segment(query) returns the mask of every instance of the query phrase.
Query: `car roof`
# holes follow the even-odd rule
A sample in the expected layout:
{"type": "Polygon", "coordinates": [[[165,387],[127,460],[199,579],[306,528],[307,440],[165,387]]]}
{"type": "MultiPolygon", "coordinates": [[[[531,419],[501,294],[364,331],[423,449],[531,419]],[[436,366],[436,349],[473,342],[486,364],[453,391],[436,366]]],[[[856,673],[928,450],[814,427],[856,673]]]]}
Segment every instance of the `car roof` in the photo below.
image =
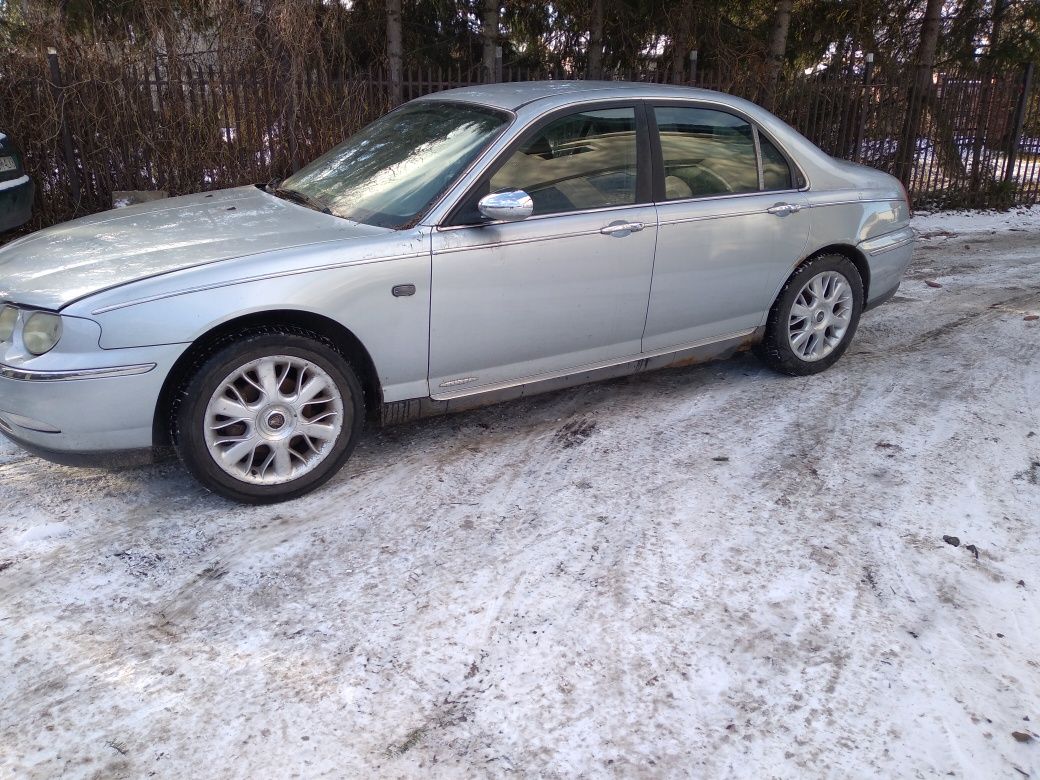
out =
{"type": "Polygon", "coordinates": [[[621,99],[630,98],[709,98],[717,100],[720,96],[733,101],[732,96],[709,90],[674,85],[636,82],[609,81],[546,80],[485,84],[451,89],[429,94],[419,100],[442,100],[470,102],[512,111],[534,102],[549,100],[563,104],[579,101],[585,98],[608,99],[614,97],[621,99]]]}

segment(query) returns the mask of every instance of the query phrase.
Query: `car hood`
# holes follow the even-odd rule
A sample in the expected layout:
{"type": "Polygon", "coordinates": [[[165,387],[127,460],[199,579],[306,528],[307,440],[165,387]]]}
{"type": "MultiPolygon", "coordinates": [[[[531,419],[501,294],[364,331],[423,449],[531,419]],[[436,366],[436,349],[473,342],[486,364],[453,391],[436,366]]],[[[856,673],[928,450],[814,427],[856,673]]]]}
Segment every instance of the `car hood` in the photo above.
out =
{"type": "Polygon", "coordinates": [[[387,233],[387,229],[352,223],[275,197],[250,186],[161,200],[81,218],[33,233],[0,248],[0,299],[55,310],[85,296],[145,278],[248,255],[318,243],[364,238],[387,233]]]}

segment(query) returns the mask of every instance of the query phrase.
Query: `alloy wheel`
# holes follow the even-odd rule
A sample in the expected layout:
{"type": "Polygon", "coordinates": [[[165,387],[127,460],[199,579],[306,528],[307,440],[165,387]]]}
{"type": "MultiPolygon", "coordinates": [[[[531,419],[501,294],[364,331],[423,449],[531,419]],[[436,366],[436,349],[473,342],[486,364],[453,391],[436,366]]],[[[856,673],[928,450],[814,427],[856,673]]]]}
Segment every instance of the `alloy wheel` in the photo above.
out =
{"type": "Polygon", "coordinates": [[[219,468],[236,479],[258,485],[276,485],[295,480],[311,472],[328,457],[344,427],[344,404],[339,388],[326,371],[308,360],[293,356],[277,355],[258,359],[240,366],[221,381],[209,401],[205,413],[205,439],[208,451],[219,468]]]}
{"type": "Polygon", "coordinates": [[[845,276],[835,271],[824,271],[810,278],[798,293],[791,307],[788,326],[788,335],[791,348],[798,357],[807,362],[813,362],[823,359],[842,343],[851,321],[853,302],[852,288],[845,276]]]}

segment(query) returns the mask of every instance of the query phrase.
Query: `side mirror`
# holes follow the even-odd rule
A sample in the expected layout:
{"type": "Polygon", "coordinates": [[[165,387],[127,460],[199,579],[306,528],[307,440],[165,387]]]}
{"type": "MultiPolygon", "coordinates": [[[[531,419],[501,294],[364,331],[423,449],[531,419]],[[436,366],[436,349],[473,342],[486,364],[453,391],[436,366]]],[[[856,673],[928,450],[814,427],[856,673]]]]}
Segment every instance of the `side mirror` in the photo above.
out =
{"type": "Polygon", "coordinates": [[[532,198],[521,189],[488,194],[478,201],[478,209],[483,216],[491,220],[510,221],[516,221],[525,219],[533,214],[534,206],[532,198]]]}

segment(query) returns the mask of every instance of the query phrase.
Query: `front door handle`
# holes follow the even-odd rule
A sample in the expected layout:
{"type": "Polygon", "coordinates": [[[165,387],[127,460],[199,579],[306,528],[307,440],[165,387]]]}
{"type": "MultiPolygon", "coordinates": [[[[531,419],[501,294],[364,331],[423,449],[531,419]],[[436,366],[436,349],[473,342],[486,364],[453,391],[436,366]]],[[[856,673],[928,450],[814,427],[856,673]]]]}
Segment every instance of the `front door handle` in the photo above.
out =
{"type": "Polygon", "coordinates": [[[644,229],[644,223],[640,222],[630,222],[626,223],[616,223],[608,225],[600,229],[601,234],[612,235],[623,233],[629,233],[638,232],[644,229]]]}
{"type": "Polygon", "coordinates": [[[780,203],[766,209],[766,212],[777,216],[783,216],[800,211],[803,207],[799,204],[780,203]]]}

